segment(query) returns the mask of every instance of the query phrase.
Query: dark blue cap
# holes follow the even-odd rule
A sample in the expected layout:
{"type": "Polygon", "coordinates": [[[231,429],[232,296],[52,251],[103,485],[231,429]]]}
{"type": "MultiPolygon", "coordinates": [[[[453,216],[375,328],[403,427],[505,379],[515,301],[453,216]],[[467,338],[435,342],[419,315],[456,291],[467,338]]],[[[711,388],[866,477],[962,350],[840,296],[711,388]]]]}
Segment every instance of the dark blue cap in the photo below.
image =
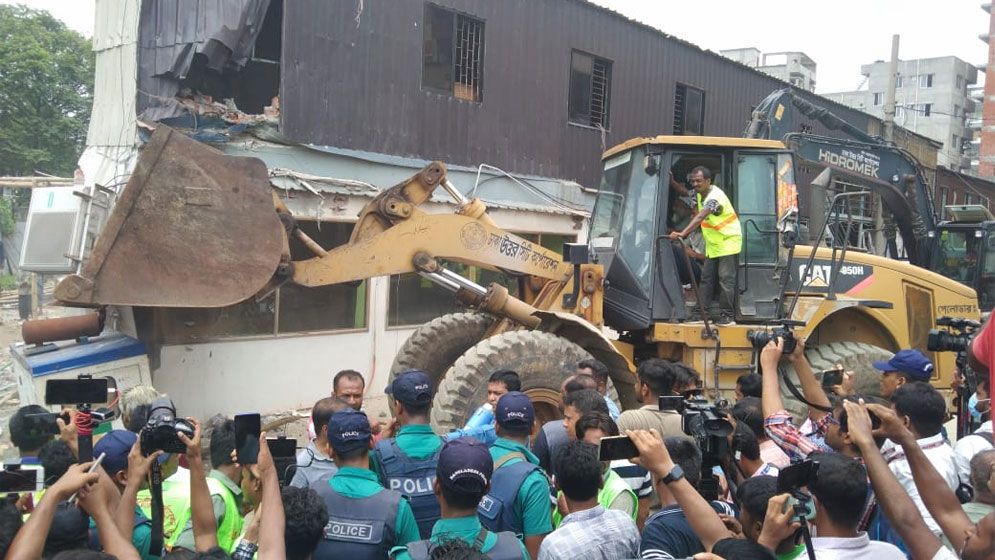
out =
{"type": "Polygon", "coordinates": [[[391,395],[403,404],[414,406],[424,406],[430,404],[432,399],[432,391],[431,382],[428,376],[423,372],[419,370],[408,370],[398,375],[386,389],[386,394],[391,395]]]}
{"type": "Polygon", "coordinates": [[[447,442],[440,451],[437,466],[437,478],[440,483],[452,489],[468,492],[483,492],[490,481],[493,471],[493,461],[487,446],[479,441],[471,437],[464,437],[447,442]]]}
{"type": "Polygon", "coordinates": [[[328,428],[328,436],[329,442],[334,451],[341,453],[346,453],[361,448],[368,448],[372,435],[368,418],[365,413],[348,408],[334,413],[331,417],[328,428]]]}
{"type": "Polygon", "coordinates": [[[500,426],[519,429],[524,428],[530,429],[533,425],[535,413],[533,405],[528,396],[521,392],[515,391],[504,394],[499,398],[495,412],[496,421],[500,426]]]}
{"type": "MultiPolygon", "coordinates": [[[[128,471],[128,454],[138,439],[138,435],[128,430],[112,430],[98,439],[93,446],[93,458],[99,457],[101,453],[106,454],[101,465],[111,477],[120,471],[128,471]]],[[[169,458],[169,454],[162,454],[158,460],[161,464],[169,458]]]]}
{"type": "Polygon", "coordinates": [[[875,368],[884,372],[900,372],[907,375],[915,381],[928,381],[931,377],[934,366],[924,354],[918,350],[914,349],[904,349],[896,353],[890,360],[884,361],[876,361],[872,364],[875,368]]]}

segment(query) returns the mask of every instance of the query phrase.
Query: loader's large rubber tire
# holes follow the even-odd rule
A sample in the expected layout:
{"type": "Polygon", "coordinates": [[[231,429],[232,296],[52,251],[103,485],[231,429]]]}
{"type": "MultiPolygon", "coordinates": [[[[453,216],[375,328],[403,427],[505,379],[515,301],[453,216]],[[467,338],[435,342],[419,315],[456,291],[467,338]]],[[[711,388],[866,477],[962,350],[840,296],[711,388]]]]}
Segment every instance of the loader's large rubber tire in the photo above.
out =
{"type": "MultiPolygon", "coordinates": [[[[468,418],[479,405],[486,400],[488,378],[493,371],[506,368],[518,372],[522,381],[522,391],[530,395],[536,408],[537,418],[547,420],[559,417],[558,404],[560,387],[564,378],[574,374],[576,363],[592,357],[578,345],[554,334],[540,331],[510,331],[482,340],[462,355],[446,373],[439,386],[432,409],[431,418],[433,426],[440,434],[463,426],[468,418]]],[[[609,386],[609,396],[618,402],[614,388],[609,386]]]]}
{"type": "MultiPolygon", "coordinates": [[[[806,357],[821,382],[820,372],[832,368],[841,363],[846,369],[853,371],[855,375],[854,388],[860,395],[880,397],[880,372],[873,367],[873,361],[890,359],[894,353],[870,344],[857,342],[835,342],[806,348],[806,357]]],[[[794,415],[797,422],[803,422],[807,415],[808,407],[796,399],[787,389],[782,378],[781,384],[782,394],[786,409],[794,415]]],[[[787,363],[784,372],[801,391],[796,372],[791,365],[787,363]]]]}
{"type": "Polygon", "coordinates": [[[390,380],[400,373],[410,369],[418,369],[424,371],[432,382],[433,389],[437,389],[442,377],[458,358],[482,339],[487,331],[495,322],[495,317],[482,313],[467,312],[446,314],[420,326],[415,330],[400,348],[391,367],[390,380]]]}

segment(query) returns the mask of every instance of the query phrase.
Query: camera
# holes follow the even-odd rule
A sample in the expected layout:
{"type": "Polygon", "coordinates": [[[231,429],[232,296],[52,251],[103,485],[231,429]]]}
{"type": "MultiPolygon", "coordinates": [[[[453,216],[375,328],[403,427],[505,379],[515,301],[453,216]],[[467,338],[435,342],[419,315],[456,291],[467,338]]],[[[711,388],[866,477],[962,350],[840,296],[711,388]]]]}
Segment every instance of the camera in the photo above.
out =
{"type": "Polygon", "coordinates": [[[194,427],[185,420],[176,418],[175,408],[171,400],[166,397],[160,397],[154,401],[150,407],[149,419],[140,432],[140,445],[143,455],[147,456],[159,450],[169,453],[182,453],[186,451],[186,446],[179,438],[176,432],[181,432],[189,438],[194,437],[194,427]]]}
{"type": "Polygon", "coordinates": [[[937,326],[946,327],[948,330],[930,329],[928,334],[927,349],[933,352],[966,352],[970,341],[976,329],[980,327],[980,323],[969,319],[945,316],[937,319],[937,326]]]}
{"type": "Polygon", "coordinates": [[[699,485],[699,492],[708,499],[718,499],[718,480],[712,475],[712,467],[723,465],[723,460],[730,456],[728,438],[733,431],[733,424],[727,419],[725,409],[727,405],[726,400],[719,400],[714,405],[701,396],[693,396],[687,399],[679,396],[660,396],[659,401],[659,409],[679,412],[682,416],[682,430],[694,440],[702,453],[702,476],[699,485]]]}
{"type": "Polygon", "coordinates": [[[795,350],[797,344],[793,333],[787,326],[782,326],[769,331],[763,330],[751,330],[747,331],[747,337],[754,349],[759,350],[763,349],[770,341],[779,338],[783,339],[783,352],[785,355],[790,354],[795,350]]]}

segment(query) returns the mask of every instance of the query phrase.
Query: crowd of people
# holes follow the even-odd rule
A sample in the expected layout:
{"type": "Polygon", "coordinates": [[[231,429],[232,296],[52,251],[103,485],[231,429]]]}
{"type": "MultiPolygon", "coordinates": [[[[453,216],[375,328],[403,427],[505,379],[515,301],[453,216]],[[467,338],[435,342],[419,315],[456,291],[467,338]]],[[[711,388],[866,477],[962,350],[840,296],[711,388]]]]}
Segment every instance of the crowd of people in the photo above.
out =
{"type": "MultiPolygon", "coordinates": [[[[258,460],[248,465],[239,461],[234,420],[217,416],[202,423],[191,418],[192,433],[176,432],[186,451],[143,453],[141,432],[159,395],[152,387],[136,387],[123,394],[119,404],[123,428],[91,436],[100,465],[80,461],[81,423],[60,419],[58,437],[29,420],[45,409],[26,405],[11,418],[9,428],[22,465],[41,465],[45,474],[45,490],[9,494],[0,509],[0,550],[6,558],[177,558],[292,559],[515,559],[734,558],[738,559],[853,558],[936,560],[995,558],[995,455],[985,377],[972,404],[976,430],[952,444],[943,427],[948,407],[942,395],[928,383],[934,366],[917,350],[904,350],[874,365],[881,375],[880,398],[854,393],[854,372],[842,370],[838,385],[823,385],[805,357],[804,340],[786,357],[783,339],[773,339],[760,353],[760,371],[737,379],[734,404],[724,410],[729,434],[706,440],[689,431],[683,412],[660,406],[661,397],[689,397],[701,385],[698,373],[684,364],[653,358],[638,363],[635,391],[642,407],[621,411],[609,394],[608,368],[595,360],[582,361],[560,389],[563,418],[541,424],[516,372],[496,370],[488,381],[485,422],[448,434],[435,434],[428,419],[434,390],[427,374],[414,369],[397,375],[388,386],[393,418],[386,427],[363,412],[364,377],[351,369],[335,375],[330,395],[317,400],[311,411],[312,438],[287,467],[270,453],[265,432],[260,435],[258,460]],[[782,365],[792,365],[808,412],[803,419],[789,413],[781,391],[782,365]],[[633,443],[632,457],[602,457],[601,440],[622,435],[633,443]],[[161,478],[161,515],[154,514],[160,493],[149,484],[161,478]]],[[[984,373],[993,329],[985,329],[975,342],[973,367],[984,373]]]]}

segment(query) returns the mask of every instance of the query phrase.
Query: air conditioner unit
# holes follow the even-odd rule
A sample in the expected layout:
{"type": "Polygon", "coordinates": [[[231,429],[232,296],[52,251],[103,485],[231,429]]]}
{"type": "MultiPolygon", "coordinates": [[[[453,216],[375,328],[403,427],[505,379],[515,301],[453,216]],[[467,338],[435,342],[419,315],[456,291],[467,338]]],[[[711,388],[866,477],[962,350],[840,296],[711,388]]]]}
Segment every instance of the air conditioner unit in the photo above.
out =
{"type": "Polygon", "coordinates": [[[26,224],[19,265],[22,271],[50,274],[64,274],[76,272],[76,263],[67,256],[77,244],[77,237],[80,233],[77,225],[81,215],[81,198],[74,195],[74,187],[47,187],[33,189],[26,224]]]}

